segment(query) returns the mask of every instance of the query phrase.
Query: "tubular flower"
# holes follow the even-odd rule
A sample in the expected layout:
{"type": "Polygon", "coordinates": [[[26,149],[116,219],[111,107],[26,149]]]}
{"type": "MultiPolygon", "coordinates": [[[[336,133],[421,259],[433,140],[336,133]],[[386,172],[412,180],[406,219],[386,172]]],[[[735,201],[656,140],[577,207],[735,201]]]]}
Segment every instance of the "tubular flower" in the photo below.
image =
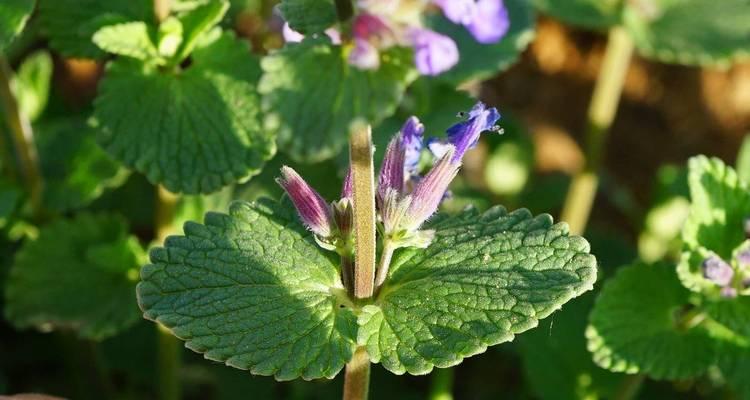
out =
{"type": "Polygon", "coordinates": [[[446,144],[450,144],[455,148],[454,161],[462,158],[467,150],[475,147],[482,132],[489,131],[498,131],[496,124],[501,117],[496,108],[487,108],[482,102],[478,102],[468,113],[460,113],[461,116],[468,115],[467,119],[454,125],[447,130],[448,143],[437,141],[431,141],[428,146],[436,157],[441,157],[447,150],[446,144]]]}
{"type": "Polygon", "coordinates": [[[465,26],[477,42],[484,44],[491,44],[496,43],[504,37],[510,26],[508,12],[504,5],[503,0],[434,0],[434,3],[442,9],[445,16],[452,22],[465,26]]]}

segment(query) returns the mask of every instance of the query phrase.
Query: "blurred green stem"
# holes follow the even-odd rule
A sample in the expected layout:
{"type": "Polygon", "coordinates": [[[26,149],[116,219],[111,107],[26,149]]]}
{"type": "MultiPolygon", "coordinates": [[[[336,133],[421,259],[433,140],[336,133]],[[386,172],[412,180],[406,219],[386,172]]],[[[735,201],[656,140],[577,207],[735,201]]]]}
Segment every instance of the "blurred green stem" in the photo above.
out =
{"type": "Polygon", "coordinates": [[[431,385],[428,400],[453,400],[452,392],[454,379],[454,372],[452,368],[435,368],[431,375],[431,385]]]}
{"type": "Polygon", "coordinates": [[[634,398],[637,394],[641,387],[645,378],[643,374],[636,374],[634,375],[629,375],[624,378],[620,384],[618,390],[613,397],[613,400],[630,400],[634,398]]]}
{"type": "Polygon", "coordinates": [[[627,70],[630,64],[633,50],[633,43],[628,33],[621,27],[614,27],[609,31],[607,47],[588,111],[585,154],[586,160],[583,170],[574,176],[561,214],[561,219],[569,224],[570,232],[574,234],[582,234],[587,224],[597,190],[598,184],[598,171],[600,167],[606,138],[614,119],[622,92],[627,70]]]}
{"type": "MultiPolygon", "coordinates": [[[[7,124],[11,134],[15,151],[29,196],[34,216],[38,217],[41,211],[43,182],[39,168],[37,152],[33,140],[33,134],[30,122],[21,112],[10,86],[13,72],[4,55],[0,54],[0,100],[7,124]]],[[[9,164],[13,161],[8,160],[9,164]]]]}
{"type": "Polygon", "coordinates": [[[344,22],[351,18],[354,12],[351,0],[335,0],[336,10],[339,21],[344,22]]]}
{"type": "Polygon", "coordinates": [[[366,400],[368,397],[370,373],[370,361],[367,353],[364,347],[358,347],[352,358],[346,366],[343,396],[343,400],[366,400]]]}
{"type": "MultiPolygon", "coordinates": [[[[167,328],[158,324],[158,353],[159,399],[164,400],[178,400],[181,396],[181,387],[179,377],[179,372],[181,364],[181,343],[167,328]]],[[[167,236],[172,232],[175,212],[178,197],[170,192],[160,185],[157,190],[155,225],[155,236],[158,243],[163,243],[167,236]]]]}

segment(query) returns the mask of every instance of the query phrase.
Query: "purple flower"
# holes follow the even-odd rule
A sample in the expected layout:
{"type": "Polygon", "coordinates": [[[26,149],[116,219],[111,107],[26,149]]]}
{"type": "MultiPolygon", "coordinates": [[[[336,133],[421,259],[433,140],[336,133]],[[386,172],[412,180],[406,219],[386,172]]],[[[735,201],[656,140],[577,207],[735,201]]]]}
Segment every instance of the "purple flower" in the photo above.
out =
{"type": "Polygon", "coordinates": [[[322,197],[313,188],[309,186],[299,174],[291,168],[284,166],[281,170],[282,177],[276,180],[288,194],[305,226],[318,236],[325,238],[331,236],[332,232],[331,223],[332,217],[330,207],[322,197]]]}
{"type": "Polygon", "coordinates": [[[408,175],[414,175],[420,159],[423,146],[423,140],[424,126],[417,117],[412,116],[405,122],[400,131],[402,142],[405,152],[404,162],[405,172],[408,175]]]}
{"type": "Polygon", "coordinates": [[[711,256],[705,260],[702,265],[704,277],[718,285],[723,287],[729,285],[734,275],[734,271],[730,265],[720,258],[716,256],[711,256]]]}
{"type": "Polygon", "coordinates": [[[454,23],[464,25],[472,35],[478,43],[487,44],[492,44],[498,42],[504,37],[508,30],[510,25],[508,12],[504,5],[503,0],[434,0],[434,3],[441,7],[445,16],[454,23]]]}
{"type": "Polygon", "coordinates": [[[448,144],[452,145],[455,149],[454,157],[452,161],[456,162],[460,161],[468,149],[475,147],[482,132],[489,131],[497,131],[498,127],[494,124],[500,119],[500,115],[496,108],[488,108],[481,102],[477,102],[469,112],[467,119],[452,126],[447,131],[448,143],[442,142],[432,139],[428,142],[428,146],[431,152],[437,157],[442,157],[446,150],[448,144]]]}
{"type": "Polygon", "coordinates": [[[354,47],[350,53],[348,58],[349,64],[350,64],[360,69],[367,70],[374,70],[379,68],[380,64],[380,55],[378,49],[365,39],[355,38],[354,41],[354,47]]]}
{"type": "Polygon", "coordinates": [[[434,76],[446,71],[456,65],[459,59],[458,49],[455,42],[449,37],[427,29],[419,28],[412,28],[408,34],[408,38],[415,52],[415,63],[418,71],[424,75],[434,76]]]}
{"type": "Polygon", "coordinates": [[[394,43],[395,39],[394,32],[382,18],[368,13],[364,13],[357,16],[354,21],[352,27],[352,33],[355,38],[363,39],[376,42],[382,46],[387,47],[394,43]]]}
{"type": "Polygon", "coordinates": [[[720,293],[721,297],[726,298],[736,298],[738,293],[736,289],[732,287],[728,286],[726,286],[721,288],[720,293]]]}
{"type": "Polygon", "coordinates": [[[404,217],[404,228],[408,230],[415,230],[431,216],[436,212],[450,183],[455,177],[460,167],[460,162],[453,162],[455,149],[451,147],[446,153],[417,184],[411,196],[411,201],[404,217]]]}
{"type": "Polygon", "coordinates": [[[347,171],[342,187],[341,198],[347,198],[351,199],[353,195],[353,190],[352,171],[350,167],[347,171]]]}

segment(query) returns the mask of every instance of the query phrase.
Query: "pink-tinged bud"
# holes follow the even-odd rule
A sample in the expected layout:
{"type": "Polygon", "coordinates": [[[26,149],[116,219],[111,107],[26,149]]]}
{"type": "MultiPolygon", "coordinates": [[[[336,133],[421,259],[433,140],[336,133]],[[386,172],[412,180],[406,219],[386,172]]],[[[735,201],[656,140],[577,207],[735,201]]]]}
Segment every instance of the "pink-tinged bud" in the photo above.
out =
{"type": "Polygon", "coordinates": [[[287,193],[292,201],[304,225],[318,236],[326,238],[332,235],[331,222],[332,219],[330,207],[325,201],[313,188],[309,186],[299,174],[291,168],[284,166],[281,170],[282,177],[277,179],[277,181],[287,193]]]}
{"type": "Polygon", "coordinates": [[[732,280],[734,275],[734,271],[730,265],[720,258],[716,256],[710,256],[702,263],[703,275],[704,277],[709,280],[720,286],[728,286],[732,280]]]}
{"type": "Polygon", "coordinates": [[[360,39],[376,43],[380,48],[389,47],[395,43],[395,35],[393,31],[383,19],[377,16],[370,14],[364,13],[357,16],[353,23],[352,32],[355,39],[360,39]]]}
{"type": "Polygon", "coordinates": [[[344,198],[336,202],[332,202],[333,218],[338,230],[338,235],[340,239],[347,240],[350,238],[353,232],[353,209],[351,200],[348,198],[344,198]]]}
{"type": "Polygon", "coordinates": [[[396,135],[388,144],[380,171],[378,182],[378,189],[377,193],[378,199],[378,203],[382,203],[388,190],[393,190],[397,193],[403,193],[405,178],[404,174],[405,150],[401,135],[396,135]]]}
{"type": "Polygon", "coordinates": [[[341,194],[342,199],[346,198],[353,199],[353,189],[352,172],[351,167],[349,167],[343,183],[341,194]]]}
{"type": "Polygon", "coordinates": [[[348,60],[349,64],[363,70],[371,70],[378,69],[380,65],[380,54],[377,48],[371,44],[371,43],[364,39],[354,38],[354,47],[349,54],[348,60]]]}
{"type": "Polygon", "coordinates": [[[738,293],[736,289],[732,287],[728,286],[724,287],[722,287],[720,291],[720,295],[724,298],[736,298],[738,293]]]}
{"type": "Polygon", "coordinates": [[[450,146],[446,153],[437,162],[424,178],[419,181],[411,195],[411,202],[404,219],[404,228],[410,230],[416,230],[425,221],[436,212],[439,205],[449,185],[456,175],[461,165],[460,161],[455,163],[452,160],[455,150],[454,146],[450,146]]]}

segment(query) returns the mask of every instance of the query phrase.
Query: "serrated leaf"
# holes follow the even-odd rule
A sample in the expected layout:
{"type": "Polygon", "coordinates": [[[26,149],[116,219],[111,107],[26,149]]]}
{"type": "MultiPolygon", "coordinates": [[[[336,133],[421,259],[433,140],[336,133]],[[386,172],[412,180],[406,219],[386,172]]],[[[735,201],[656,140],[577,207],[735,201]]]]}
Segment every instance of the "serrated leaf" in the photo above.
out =
{"type": "Polygon", "coordinates": [[[153,2],[149,0],[111,0],[107,1],[95,0],[39,0],[38,12],[42,29],[50,37],[50,46],[67,57],[96,58],[102,58],[107,55],[93,43],[92,38],[97,31],[105,26],[124,23],[132,21],[142,21],[149,22],[153,20],[153,2]]]}
{"type": "Polygon", "coordinates": [[[56,329],[75,329],[81,338],[101,339],[115,334],[136,322],[140,316],[134,302],[134,290],[142,251],[134,238],[128,235],[126,224],[121,218],[107,215],[82,214],[71,220],[60,219],[42,228],[38,239],[27,241],[19,251],[7,280],[5,316],[18,329],[33,327],[45,331],[56,329]],[[102,246],[108,246],[117,250],[119,257],[105,260],[94,258],[98,253],[91,250],[102,246]]]}
{"type": "Polygon", "coordinates": [[[691,197],[691,206],[689,215],[682,232],[682,237],[686,251],[678,267],[678,273],[684,285],[692,290],[699,291],[709,287],[715,287],[715,283],[703,278],[701,268],[703,260],[713,252],[726,260],[730,260],[734,250],[745,241],[744,219],[750,216],[750,189],[746,183],[740,180],[735,171],[716,158],[708,158],[703,155],[689,159],[689,182],[691,197]]]}
{"type": "Polygon", "coordinates": [[[204,224],[188,223],[184,226],[185,236],[168,237],[164,247],[151,251],[151,264],[143,267],[137,291],[140,306],[145,316],[170,328],[175,335],[185,340],[188,348],[204,354],[206,358],[261,375],[273,375],[281,381],[300,377],[311,379],[335,376],[351,357],[355,348],[356,317],[346,303],[346,294],[340,282],[338,269],[331,259],[323,255],[308,232],[297,221],[296,215],[270,201],[254,203],[235,202],[227,215],[207,213],[204,224]]]}
{"type": "Polygon", "coordinates": [[[297,161],[320,161],[335,156],[347,142],[349,124],[357,118],[362,118],[375,125],[394,112],[406,88],[416,77],[409,50],[401,48],[392,49],[383,54],[380,68],[375,71],[360,70],[348,64],[344,50],[339,46],[333,46],[327,38],[310,38],[298,44],[289,44],[284,48],[264,58],[260,64],[264,73],[257,90],[263,95],[262,106],[265,115],[264,124],[265,129],[278,132],[279,147],[297,161]]]}
{"type": "Polygon", "coordinates": [[[33,121],[37,119],[45,109],[48,101],[53,68],[53,64],[52,59],[48,52],[41,50],[27,56],[19,67],[15,76],[12,82],[15,96],[17,100],[19,109],[29,120],[33,121]]]}
{"type": "Polygon", "coordinates": [[[39,155],[41,169],[44,180],[43,202],[47,209],[60,212],[81,208],[100,196],[105,190],[119,186],[124,182],[129,173],[101,149],[95,142],[95,132],[87,124],[84,115],[75,115],[70,117],[43,121],[34,125],[35,142],[39,155]]]}
{"type": "Polygon", "coordinates": [[[7,46],[24,27],[28,19],[34,8],[35,0],[3,0],[0,4],[0,53],[7,46]]]}
{"type": "Polygon", "coordinates": [[[714,362],[714,348],[710,337],[700,326],[689,328],[681,321],[683,308],[687,305],[690,292],[681,286],[675,275],[673,267],[660,264],[656,265],[637,264],[620,268],[616,276],[608,281],[603,288],[590,315],[590,323],[587,329],[588,347],[598,365],[613,372],[642,373],[656,379],[686,379],[702,374],[714,362]]]}
{"type": "Polygon", "coordinates": [[[534,5],[543,12],[566,23],[586,28],[601,29],[605,29],[620,23],[623,6],[623,0],[534,0],[534,5]]]}
{"type": "Polygon", "coordinates": [[[533,216],[525,209],[509,213],[499,206],[480,214],[471,208],[454,217],[438,217],[429,228],[436,230],[436,238],[426,250],[406,251],[395,256],[389,278],[373,305],[364,306],[359,318],[358,344],[365,346],[371,359],[393,373],[427,374],[434,367],[448,367],[460,363],[464,358],[483,352],[490,346],[512,340],[515,335],[530,329],[569,300],[592,288],[596,275],[596,260],[589,252],[589,244],[582,237],[568,236],[566,224],[553,224],[550,215],[533,216]]]}
{"type": "Polygon", "coordinates": [[[194,49],[200,36],[207,32],[219,22],[227,12],[229,5],[225,0],[213,0],[205,4],[200,5],[180,16],[178,18],[182,26],[183,38],[176,55],[174,64],[178,64],[190,55],[194,49]]]}
{"type": "Polygon", "coordinates": [[[747,59],[750,55],[750,26],[747,22],[750,18],[750,7],[746,0],[723,0],[718,2],[714,0],[649,0],[649,1],[629,1],[624,14],[625,25],[633,38],[636,46],[641,54],[660,61],[688,65],[698,65],[727,64],[740,59],[747,59]]]}
{"type": "Polygon", "coordinates": [[[247,44],[226,33],[204,37],[192,54],[192,64],[186,69],[176,72],[163,71],[143,64],[135,60],[119,59],[110,64],[96,100],[94,117],[99,130],[97,138],[100,145],[115,158],[127,166],[145,174],[151,182],[163,184],[169,191],[191,194],[213,192],[228,184],[257,174],[264,164],[275,152],[274,136],[260,128],[258,99],[255,88],[260,72],[256,59],[250,54],[247,44]]]}
{"type": "Polygon", "coordinates": [[[458,64],[451,69],[437,77],[437,79],[453,83],[459,83],[474,79],[486,79],[509,67],[519,59],[520,55],[534,37],[535,21],[535,15],[530,0],[503,0],[509,14],[510,26],[508,32],[498,43],[490,45],[478,43],[464,27],[453,23],[442,16],[436,16],[430,19],[429,23],[433,29],[454,39],[458,46],[460,57],[458,64]]]}
{"type": "Polygon", "coordinates": [[[705,311],[712,319],[728,328],[737,334],[746,337],[750,340],[750,297],[746,296],[741,296],[731,299],[719,299],[707,303],[704,307],[705,311]]]}
{"type": "Polygon", "coordinates": [[[152,28],[144,22],[138,21],[106,26],[98,30],[93,36],[92,40],[97,46],[108,53],[135,58],[141,60],[148,60],[155,59],[159,54],[152,40],[155,35],[152,28]]]}
{"type": "Polygon", "coordinates": [[[333,0],[282,0],[279,8],[283,17],[289,24],[292,29],[301,33],[306,34],[321,32],[336,23],[337,18],[336,7],[333,0]]]}

